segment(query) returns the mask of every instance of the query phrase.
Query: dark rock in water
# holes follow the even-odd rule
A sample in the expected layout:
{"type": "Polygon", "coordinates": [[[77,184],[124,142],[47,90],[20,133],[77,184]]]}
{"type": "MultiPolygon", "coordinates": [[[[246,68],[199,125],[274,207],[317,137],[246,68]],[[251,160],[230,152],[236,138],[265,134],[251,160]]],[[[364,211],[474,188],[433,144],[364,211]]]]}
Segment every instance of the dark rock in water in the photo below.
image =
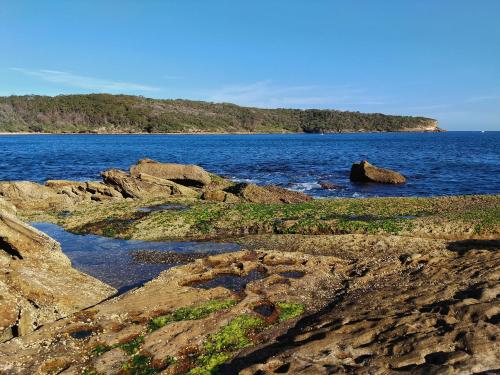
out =
{"type": "Polygon", "coordinates": [[[201,259],[213,254],[207,252],[183,253],[172,251],[150,250],[137,250],[131,252],[132,257],[134,262],[138,263],[159,264],[179,264],[192,262],[197,259],[201,259]]]}
{"type": "Polygon", "coordinates": [[[210,289],[218,287],[223,287],[232,291],[236,293],[240,293],[244,291],[247,284],[253,281],[259,280],[264,278],[268,275],[266,273],[258,270],[251,270],[247,275],[225,274],[218,275],[211,279],[203,281],[193,282],[190,286],[203,289],[210,289]]]}
{"type": "Polygon", "coordinates": [[[354,163],[351,168],[350,177],[351,181],[360,182],[371,182],[391,184],[402,184],[406,182],[406,178],[399,173],[391,170],[377,167],[365,160],[359,163],[354,163]]]}
{"type": "Polygon", "coordinates": [[[322,189],[329,190],[333,190],[340,189],[344,188],[344,186],[330,182],[331,181],[321,180],[317,182],[321,187],[322,189]]]}

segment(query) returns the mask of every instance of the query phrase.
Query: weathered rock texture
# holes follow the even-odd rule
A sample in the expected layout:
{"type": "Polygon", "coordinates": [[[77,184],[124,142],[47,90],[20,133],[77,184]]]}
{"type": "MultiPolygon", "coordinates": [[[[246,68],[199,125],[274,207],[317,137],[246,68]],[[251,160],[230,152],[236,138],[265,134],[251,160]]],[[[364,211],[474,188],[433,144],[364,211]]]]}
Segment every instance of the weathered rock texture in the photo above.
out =
{"type": "Polygon", "coordinates": [[[10,214],[14,214],[15,215],[17,211],[16,207],[11,203],[0,197],[0,211],[2,211],[6,212],[10,214]]]}
{"type": "Polygon", "coordinates": [[[111,186],[108,186],[99,182],[81,182],[62,180],[48,180],[45,185],[53,190],[58,194],[64,194],[71,198],[74,203],[78,203],[87,201],[100,201],[123,198],[122,194],[111,186]]]}
{"type": "MultiPolygon", "coordinates": [[[[320,255],[262,250],[240,252],[209,257],[188,265],[168,270],[142,288],[42,328],[34,333],[0,345],[0,373],[45,373],[80,374],[84,370],[116,375],[139,359],[148,365],[146,371],[161,371],[165,374],[185,373],[196,364],[195,359],[211,336],[235,318],[244,315],[258,317],[267,323],[244,345],[227,353],[226,362],[218,369],[221,374],[452,374],[495,373],[500,367],[498,336],[500,259],[498,241],[421,241],[395,236],[386,237],[349,235],[340,240],[340,236],[326,236],[320,255]],[[235,298],[236,305],[196,320],[179,320],[153,331],[147,329],[152,318],[171,313],[181,307],[195,307],[209,300],[235,298]],[[301,318],[279,320],[280,301],[303,303],[306,308],[301,318]],[[135,342],[135,348],[130,352],[130,344],[135,342]]],[[[317,247],[312,246],[321,236],[315,236],[309,243],[311,251],[317,254],[317,247]]]]}
{"type": "Polygon", "coordinates": [[[33,182],[25,181],[14,181],[10,182],[0,182],[0,196],[9,201],[19,209],[45,210],[52,209],[62,209],[72,205],[73,203],[70,197],[64,194],[59,194],[50,188],[33,182]]]}
{"type": "Polygon", "coordinates": [[[25,224],[12,215],[0,209],[0,342],[18,336],[23,336],[40,326],[97,303],[113,294],[115,290],[99,281],[72,268],[69,260],[62,252],[58,243],[43,233],[25,224]]]}
{"type": "Polygon", "coordinates": [[[310,200],[310,196],[275,186],[259,186],[251,184],[240,184],[234,185],[231,181],[209,173],[202,168],[194,165],[170,164],[161,163],[148,159],[143,159],[130,168],[130,173],[116,169],[111,169],[101,173],[104,182],[84,182],[61,180],[48,180],[45,185],[24,181],[0,182],[0,198],[4,199],[0,204],[5,207],[9,203],[15,207],[26,211],[63,210],[68,210],[81,203],[101,202],[131,198],[136,199],[168,198],[172,197],[195,198],[230,203],[236,203],[242,201],[261,203],[292,203],[310,200]]]}
{"type": "Polygon", "coordinates": [[[155,177],[142,173],[132,176],[126,172],[115,169],[111,169],[102,173],[103,180],[107,185],[111,186],[121,193],[126,198],[134,198],[141,199],[151,197],[167,197],[174,196],[195,197],[199,194],[192,189],[178,184],[172,181],[155,177]]]}
{"type": "MultiPolygon", "coordinates": [[[[255,203],[273,204],[286,203],[298,203],[313,200],[310,196],[302,193],[282,188],[274,185],[264,186],[259,186],[254,184],[240,183],[233,186],[226,188],[225,192],[237,197],[244,201],[255,203]]],[[[204,198],[209,199],[212,197],[210,196],[204,198]]],[[[217,200],[216,198],[211,200],[217,200]]]]}
{"type": "Polygon", "coordinates": [[[392,184],[402,184],[406,182],[406,178],[399,173],[391,170],[377,167],[365,160],[361,162],[353,164],[351,169],[350,176],[350,180],[358,182],[372,182],[392,184]]]}
{"type": "Polygon", "coordinates": [[[130,168],[130,172],[132,176],[137,176],[144,173],[161,179],[173,181],[185,186],[190,186],[201,187],[210,184],[211,180],[210,174],[201,167],[194,165],[189,165],[166,163],[160,163],[150,159],[142,159],[135,165],[130,168]]]}

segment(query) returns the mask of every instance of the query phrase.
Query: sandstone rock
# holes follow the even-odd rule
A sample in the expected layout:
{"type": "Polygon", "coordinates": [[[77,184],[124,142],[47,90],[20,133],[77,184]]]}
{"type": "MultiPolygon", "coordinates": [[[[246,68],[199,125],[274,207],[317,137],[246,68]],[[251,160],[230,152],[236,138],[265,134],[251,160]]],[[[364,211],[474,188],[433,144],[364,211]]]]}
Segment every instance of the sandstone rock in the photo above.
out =
{"type": "Polygon", "coordinates": [[[141,160],[135,165],[130,168],[130,172],[133,177],[143,173],[163,179],[172,181],[185,186],[196,187],[202,187],[211,183],[211,175],[201,167],[194,165],[190,165],[167,163],[161,163],[148,159],[141,160]]]}
{"type": "Polygon", "coordinates": [[[9,201],[19,209],[34,210],[63,209],[71,206],[73,202],[70,197],[64,194],[58,194],[50,188],[33,182],[25,181],[8,181],[6,182],[0,182],[0,196],[9,201]]]}
{"type": "Polygon", "coordinates": [[[240,201],[238,197],[233,194],[227,192],[222,190],[207,190],[202,193],[201,199],[212,201],[221,202],[232,203],[236,203],[240,201]]]}
{"type": "MultiPolygon", "coordinates": [[[[333,242],[321,249],[322,255],[263,250],[238,252],[212,256],[181,267],[172,268],[141,288],[56,322],[48,324],[31,334],[0,345],[0,373],[30,373],[46,371],[80,374],[86,369],[114,374],[136,358],[149,365],[148,371],[169,374],[188,372],[209,339],[236,318],[244,316],[258,317],[265,322],[244,349],[224,352],[226,362],[217,370],[222,374],[357,374],[450,374],[495,373],[500,366],[498,317],[500,313],[498,275],[499,254],[495,249],[480,251],[481,244],[462,254],[447,250],[447,242],[395,236],[384,238],[385,246],[380,246],[380,237],[371,234],[369,241],[346,252],[341,244],[350,244],[354,236],[363,241],[367,236],[349,235],[346,242],[337,240],[339,236],[328,236],[333,242]],[[151,320],[159,316],[171,317],[207,301],[234,299],[235,305],[192,320],[190,316],[179,321],[164,319],[168,324],[153,330],[147,329],[151,320]],[[300,303],[304,308],[300,317],[281,319],[283,303],[300,303]],[[120,348],[120,343],[137,348],[134,354],[120,348]],[[91,333],[82,339],[73,333],[91,333]],[[411,253],[411,262],[400,262],[411,253]]],[[[318,236],[306,236],[307,246],[300,250],[318,253],[315,244],[318,236]]],[[[292,244],[300,239],[295,236],[292,244]]]]}
{"type": "Polygon", "coordinates": [[[402,184],[406,182],[406,178],[399,173],[391,170],[377,167],[371,164],[366,160],[359,163],[353,163],[350,174],[350,180],[358,182],[372,182],[392,184],[402,184]]]}
{"type": "Polygon", "coordinates": [[[133,176],[132,176],[125,172],[116,169],[112,169],[101,173],[105,184],[110,186],[117,190],[126,198],[138,198],[174,196],[195,197],[199,194],[192,189],[178,184],[174,182],[151,176],[145,173],[139,173],[133,176]]]}
{"type": "Polygon", "coordinates": [[[145,183],[149,183],[153,185],[156,189],[160,190],[164,188],[165,190],[170,191],[170,195],[186,197],[198,197],[199,193],[195,190],[186,186],[176,183],[172,181],[152,176],[145,173],[141,173],[138,175],[138,179],[145,183]]]}
{"type": "Polygon", "coordinates": [[[15,215],[17,210],[15,206],[11,203],[0,197],[0,211],[2,211],[6,212],[10,214],[14,214],[15,215]]]}
{"type": "Polygon", "coordinates": [[[272,185],[268,186],[259,186],[254,184],[240,183],[225,190],[249,202],[270,204],[277,203],[296,203],[308,201],[312,199],[310,196],[302,193],[289,190],[272,185]]]}
{"type": "Polygon", "coordinates": [[[0,338],[4,341],[13,337],[25,335],[40,326],[97,303],[117,292],[113,288],[99,281],[72,268],[70,261],[62,252],[58,243],[41,232],[20,221],[16,217],[0,210],[0,338]]]}
{"type": "Polygon", "coordinates": [[[93,200],[100,201],[111,199],[119,199],[123,198],[123,195],[115,189],[100,182],[82,182],[62,180],[48,180],[45,185],[59,194],[64,194],[68,196],[76,203],[93,200]]]}
{"type": "MultiPolygon", "coordinates": [[[[253,312],[254,306],[263,303],[271,306],[276,312],[272,317],[262,316],[277,324],[278,313],[274,305],[286,295],[287,300],[302,303],[309,309],[317,304],[317,292],[325,283],[330,287],[325,293],[329,295],[342,288],[342,279],[330,271],[332,264],[344,264],[333,257],[316,257],[300,254],[287,254],[263,251],[253,252],[246,251],[213,256],[165,271],[156,279],[138,289],[56,322],[46,325],[32,334],[0,345],[0,373],[7,373],[14,369],[22,373],[39,373],[48,368],[68,369],[63,373],[81,374],[84,368],[96,370],[104,374],[112,374],[123,369],[123,364],[131,360],[131,355],[117,346],[139,338],[137,352],[148,357],[158,372],[165,368],[165,359],[177,357],[176,364],[167,370],[170,374],[185,373],[195,364],[188,359],[202,346],[204,340],[236,317],[253,312]],[[234,306],[198,318],[178,321],[152,331],[148,329],[148,324],[152,318],[171,313],[180,308],[196,307],[209,301],[230,299],[235,301],[234,306]],[[248,281],[241,285],[241,292],[237,298],[233,293],[231,283],[225,287],[206,288],[197,285],[220,278],[231,277],[248,281]],[[280,274],[294,271],[301,272],[301,278],[288,278],[280,274]],[[71,336],[76,332],[90,332],[90,336],[82,339],[71,336]],[[102,354],[92,353],[92,348],[106,348],[102,354]],[[54,363],[55,357],[64,361],[54,363]]],[[[222,372],[224,374],[237,374],[237,372],[222,372]]]]}

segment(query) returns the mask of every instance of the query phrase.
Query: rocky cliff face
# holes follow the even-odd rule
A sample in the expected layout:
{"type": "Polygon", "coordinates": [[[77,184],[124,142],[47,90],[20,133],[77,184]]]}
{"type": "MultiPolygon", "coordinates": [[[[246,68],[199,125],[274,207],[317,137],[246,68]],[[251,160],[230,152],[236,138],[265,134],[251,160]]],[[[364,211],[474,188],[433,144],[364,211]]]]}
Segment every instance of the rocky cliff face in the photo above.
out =
{"type": "Polygon", "coordinates": [[[97,303],[117,292],[112,288],[99,281],[72,268],[70,261],[62,252],[58,243],[43,233],[18,220],[14,215],[0,208],[0,342],[8,340],[14,337],[26,335],[42,325],[46,324],[97,303]]]}

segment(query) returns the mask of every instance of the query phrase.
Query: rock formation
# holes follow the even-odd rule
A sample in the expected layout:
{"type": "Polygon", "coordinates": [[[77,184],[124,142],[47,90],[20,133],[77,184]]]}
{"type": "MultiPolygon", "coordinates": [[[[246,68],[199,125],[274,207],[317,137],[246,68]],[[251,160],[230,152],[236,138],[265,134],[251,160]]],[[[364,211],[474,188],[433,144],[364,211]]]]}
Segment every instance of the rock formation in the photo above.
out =
{"type": "Polygon", "coordinates": [[[132,199],[168,198],[172,197],[195,198],[228,203],[235,203],[243,201],[258,203],[296,203],[313,199],[305,194],[274,186],[259,186],[252,184],[237,184],[215,175],[210,174],[202,168],[194,165],[170,164],[161,163],[148,159],[143,159],[130,168],[130,173],[116,169],[105,170],[101,174],[104,182],[84,182],[61,180],[49,180],[43,185],[32,182],[24,181],[0,182],[0,198],[3,198],[2,205],[11,204],[15,207],[28,211],[65,210],[81,203],[98,202],[131,198],[132,199]]]}
{"type": "MultiPolygon", "coordinates": [[[[467,244],[392,236],[382,239],[376,236],[348,235],[344,236],[324,236],[323,240],[333,246],[323,246],[322,255],[263,250],[239,252],[208,257],[164,272],[156,279],[139,289],[57,322],[48,324],[34,333],[0,345],[0,373],[62,373],[66,374],[97,373],[116,374],[125,372],[174,374],[181,373],[209,373],[217,366],[221,374],[433,374],[453,374],[494,373],[500,367],[498,342],[500,305],[498,301],[499,257],[494,244],[471,241],[467,244]]],[[[318,252],[317,247],[306,247],[305,251],[318,252]]],[[[322,236],[313,236],[311,244],[322,236]]]]}
{"type": "Polygon", "coordinates": [[[365,160],[361,162],[353,164],[351,169],[350,176],[350,180],[357,182],[371,182],[391,184],[402,184],[406,182],[406,178],[399,173],[391,170],[377,167],[365,160]]]}
{"type": "Polygon", "coordinates": [[[141,174],[145,174],[165,180],[169,180],[180,184],[186,186],[202,187],[211,183],[211,179],[210,174],[201,167],[194,165],[189,165],[166,163],[160,163],[150,159],[142,159],[135,165],[130,168],[130,174],[133,176],[138,176],[141,174]]]}
{"type": "Polygon", "coordinates": [[[41,210],[58,209],[63,209],[73,204],[73,203],[70,197],[64,194],[59,194],[49,187],[32,182],[26,181],[14,181],[10,182],[0,182],[0,196],[7,200],[19,209],[41,210]]]}
{"type": "Polygon", "coordinates": [[[99,281],[72,268],[69,260],[62,252],[58,243],[43,233],[18,220],[15,216],[0,209],[0,343],[13,337],[22,336],[47,323],[58,319],[97,303],[108,297],[116,292],[113,288],[99,281]]]}

